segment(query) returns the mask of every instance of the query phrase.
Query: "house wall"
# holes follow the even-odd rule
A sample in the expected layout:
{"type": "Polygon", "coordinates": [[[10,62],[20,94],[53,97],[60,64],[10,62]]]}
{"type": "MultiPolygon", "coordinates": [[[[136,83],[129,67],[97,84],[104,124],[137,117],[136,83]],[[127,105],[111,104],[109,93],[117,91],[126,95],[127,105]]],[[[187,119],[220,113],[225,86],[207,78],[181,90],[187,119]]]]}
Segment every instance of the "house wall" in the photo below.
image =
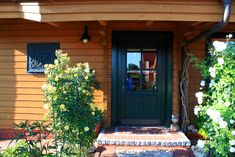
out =
{"type": "MultiPolygon", "coordinates": [[[[179,81],[181,66],[181,49],[180,45],[184,39],[182,25],[178,22],[119,22],[68,22],[46,23],[40,23],[17,19],[13,19],[11,20],[2,20],[0,27],[0,128],[11,128],[13,127],[12,123],[17,123],[23,120],[43,120],[44,114],[47,111],[43,109],[44,96],[41,90],[41,87],[45,80],[44,75],[34,74],[27,74],[26,67],[27,43],[34,42],[60,42],[60,47],[69,54],[74,64],[80,62],[89,62],[91,66],[96,72],[96,77],[101,86],[100,90],[95,92],[95,101],[102,109],[106,111],[105,124],[106,126],[110,125],[111,115],[111,78],[107,76],[111,75],[112,36],[112,30],[133,30],[166,31],[170,31],[174,32],[173,59],[173,113],[179,113],[180,109],[179,85],[179,81]],[[84,44],[79,40],[82,33],[84,25],[88,26],[91,36],[91,40],[88,44],[84,44]]],[[[190,80],[189,99],[191,107],[190,108],[191,112],[196,101],[194,95],[195,91],[198,87],[200,80],[200,74],[194,69],[190,67],[190,80]]],[[[203,41],[191,45],[188,48],[189,51],[199,56],[203,57],[204,53],[205,45],[203,41]]]]}
{"type": "MultiPolygon", "coordinates": [[[[44,97],[41,87],[45,80],[44,75],[38,74],[28,74],[26,67],[27,43],[34,42],[60,42],[60,47],[70,55],[73,63],[84,62],[89,62],[91,67],[96,70],[96,78],[101,84],[101,89],[103,89],[103,71],[104,67],[103,47],[101,43],[101,38],[97,29],[98,24],[94,23],[89,23],[90,32],[92,37],[91,42],[87,45],[80,42],[80,37],[83,31],[84,23],[58,23],[58,26],[45,23],[39,23],[21,20],[10,20],[0,24],[0,128],[11,128],[13,123],[17,123],[23,120],[43,120],[46,110],[43,109],[44,97]]],[[[101,90],[94,93],[95,97],[94,102],[103,108],[103,92],[101,90]]]]}
{"type": "MultiPolygon", "coordinates": [[[[89,22],[85,23],[81,22],[51,23],[40,23],[29,21],[13,19],[15,20],[4,20],[0,26],[0,108],[0,128],[11,128],[13,127],[12,123],[17,123],[23,120],[43,120],[45,111],[47,110],[43,109],[44,97],[41,88],[45,80],[44,75],[38,74],[28,74],[26,68],[27,43],[34,42],[60,42],[60,47],[70,55],[73,63],[84,62],[89,62],[91,66],[96,72],[96,77],[101,86],[100,90],[95,93],[95,101],[100,107],[106,111],[105,125],[110,125],[111,115],[111,79],[107,77],[111,72],[111,50],[112,46],[111,42],[112,38],[112,30],[143,30],[166,31],[175,31],[174,45],[178,42],[176,27],[177,23],[173,22],[161,22],[154,24],[146,24],[146,22],[114,22],[110,23],[106,26],[102,25],[97,22],[89,22]],[[91,35],[91,40],[88,44],[84,44],[79,40],[83,30],[84,24],[88,25],[89,31],[91,35]]],[[[180,53],[176,53],[177,47],[174,46],[173,52],[174,59],[173,100],[173,111],[178,113],[179,109],[179,105],[178,84],[180,64],[180,53]]]]}

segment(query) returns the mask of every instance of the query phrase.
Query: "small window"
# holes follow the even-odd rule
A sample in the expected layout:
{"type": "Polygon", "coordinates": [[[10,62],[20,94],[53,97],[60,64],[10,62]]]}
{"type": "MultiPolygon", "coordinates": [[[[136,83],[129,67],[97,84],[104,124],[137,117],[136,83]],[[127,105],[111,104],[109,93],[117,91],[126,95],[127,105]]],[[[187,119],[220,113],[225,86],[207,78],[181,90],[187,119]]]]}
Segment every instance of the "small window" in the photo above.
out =
{"type": "Polygon", "coordinates": [[[60,44],[58,43],[28,43],[27,48],[27,72],[30,73],[44,73],[44,65],[46,64],[50,64],[54,63],[55,55],[55,51],[60,48],[60,44]]]}

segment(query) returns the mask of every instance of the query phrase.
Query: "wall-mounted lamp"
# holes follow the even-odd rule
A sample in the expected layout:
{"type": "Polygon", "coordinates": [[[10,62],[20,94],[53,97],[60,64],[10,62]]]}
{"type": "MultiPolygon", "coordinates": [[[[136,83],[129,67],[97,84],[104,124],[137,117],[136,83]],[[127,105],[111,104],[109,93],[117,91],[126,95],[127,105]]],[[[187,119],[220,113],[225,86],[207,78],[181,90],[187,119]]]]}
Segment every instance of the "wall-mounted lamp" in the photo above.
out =
{"type": "Polygon", "coordinates": [[[90,36],[88,32],[88,28],[86,25],[84,28],[84,31],[80,39],[83,43],[88,43],[89,39],[90,41],[90,36]]]}

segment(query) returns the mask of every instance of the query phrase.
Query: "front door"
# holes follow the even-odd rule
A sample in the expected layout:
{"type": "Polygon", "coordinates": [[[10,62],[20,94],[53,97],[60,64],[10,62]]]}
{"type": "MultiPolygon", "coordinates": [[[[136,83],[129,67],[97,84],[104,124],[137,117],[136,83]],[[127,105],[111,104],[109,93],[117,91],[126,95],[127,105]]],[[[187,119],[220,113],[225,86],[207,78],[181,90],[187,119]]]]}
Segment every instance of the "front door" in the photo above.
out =
{"type": "MultiPolygon", "coordinates": [[[[113,79],[116,83],[116,93],[115,97],[116,103],[116,122],[123,124],[165,124],[167,119],[167,113],[170,113],[171,108],[167,104],[167,93],[166,89],[171,83],[168,75],[171,62],[169,56],[169,46],[170,37],[169,33],[149,32],[114,32],[115,41],[114,46],[116,46],[116,54],[112,54],[117,56],[112,60],[117,63],[112,67],[116,69],[116,73],[112,75],[117,79],[113,79]]],[[[112,93],[112,99],[113,97],[115,93],[112,93]]]]}

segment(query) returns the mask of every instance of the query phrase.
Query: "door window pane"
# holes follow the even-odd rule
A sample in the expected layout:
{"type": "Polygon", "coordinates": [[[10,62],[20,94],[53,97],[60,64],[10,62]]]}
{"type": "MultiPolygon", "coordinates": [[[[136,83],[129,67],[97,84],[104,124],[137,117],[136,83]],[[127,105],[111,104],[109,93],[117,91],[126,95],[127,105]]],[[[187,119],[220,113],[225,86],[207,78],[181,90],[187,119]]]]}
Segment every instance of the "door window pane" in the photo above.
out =
{"type": "Polygon", "coordinates": [[[142,90],[149,91],[157,90],[156,89],[156,81],[157,77],[156,79],[157,76],[156,71],[151,71],[153,70],[149,71],[145,71],[147,70],[143,71],[142,76],[143,74],[142,85],[142,90]]]}
{"type": "Polygon", "coordinates": [[[157,59],[156,52],[143,52],[142,55],[142,69],[156,69],[157,61],[157,59]]]}
{"type": "Polygon", "coordinates": [[[141,53],[139,52],[127,52],[127,69],[130,70],[138,70],[140,69],[141,57],[141,53]]]}
{"type": "Polygon", "coordinates": [[[127,90],[138,91],[140,90],[140,86],[141,78],[139,77],[141,77],[140,73],[141,75],[140,71],[127,71],[126,86],[126,88],[127,90]]]}

